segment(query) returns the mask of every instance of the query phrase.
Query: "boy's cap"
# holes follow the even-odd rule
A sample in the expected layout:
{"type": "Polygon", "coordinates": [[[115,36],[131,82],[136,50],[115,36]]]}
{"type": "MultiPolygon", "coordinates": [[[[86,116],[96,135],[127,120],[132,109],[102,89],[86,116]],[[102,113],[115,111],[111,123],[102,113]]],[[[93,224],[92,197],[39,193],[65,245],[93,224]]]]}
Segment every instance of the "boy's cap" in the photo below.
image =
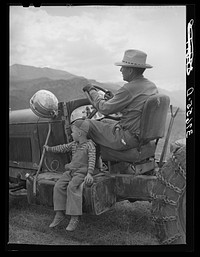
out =
{"type": "Polygon", "coordinates": [[[85,120],[75,120],[77,121],[73,122],[71,126],[75,126],[79,129],[85,132],[86,133],[88,133],[89,129],[89,123],[85,120]]]}

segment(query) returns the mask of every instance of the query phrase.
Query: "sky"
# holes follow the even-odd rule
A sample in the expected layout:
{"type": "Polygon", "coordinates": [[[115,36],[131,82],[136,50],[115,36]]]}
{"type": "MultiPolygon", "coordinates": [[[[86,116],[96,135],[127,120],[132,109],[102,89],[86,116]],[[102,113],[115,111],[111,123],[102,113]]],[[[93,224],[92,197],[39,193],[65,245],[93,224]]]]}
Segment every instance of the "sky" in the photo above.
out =
{"type": "Polygon", "coordinates": [[[159,87],[168,90],[186,90],[185,50],[186,46],[186,6],[99,6],[48,6],[34,7],[10,6],[9,21],[10,55],[10,65],[17,64],[28,65],[38,67],[47,67],[66,71],[79,76],[83,76],[89,79],[94,79],[100,82],[123,82],[119,66],[115,66],[114,63],[122,60],[126,49],[137,49],[147,53],[147,63],[152,65],[153,69],[146,69],[144,75],[155,83],[159,87]]]}

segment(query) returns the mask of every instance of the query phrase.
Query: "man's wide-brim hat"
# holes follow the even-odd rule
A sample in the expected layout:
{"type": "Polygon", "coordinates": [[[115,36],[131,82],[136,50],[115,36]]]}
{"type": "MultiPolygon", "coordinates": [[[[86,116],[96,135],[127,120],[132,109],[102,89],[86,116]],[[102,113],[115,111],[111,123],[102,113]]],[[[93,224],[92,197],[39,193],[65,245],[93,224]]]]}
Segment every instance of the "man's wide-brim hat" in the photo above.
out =
{"type": "Polygon", "coordinates": [[[152,65],[146,63],[147,54],[146,53],[139,50],[130,49],[125,51],[123,59],[121,62],[116,62],[115,65],[120,66],[130,67],[145,68],[151,68],[154,66],[150,66],[152,65]]]}

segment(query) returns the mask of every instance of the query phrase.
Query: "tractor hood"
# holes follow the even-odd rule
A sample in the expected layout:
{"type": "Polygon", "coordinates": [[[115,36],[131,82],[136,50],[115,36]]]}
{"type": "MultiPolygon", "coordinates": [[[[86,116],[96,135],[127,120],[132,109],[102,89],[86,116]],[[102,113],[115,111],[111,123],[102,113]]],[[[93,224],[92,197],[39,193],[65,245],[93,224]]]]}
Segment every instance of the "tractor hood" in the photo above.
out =
{"type": "MultiPolygon", "coordinates": [[[[29,109],[15,110],[9,112],[9,124],[15,124],[28,123],[28,124],[35,123],[47,123],[50,121],[52,121],[61,120],[61,116],[64,115],[63,108],[63,106],[64,102],[59,102],[58,105],[59,113],[57,117],[55,119],[38,117],[29,107],[29,109]]],[[[68,115],[70,116],[74,109],[75,109],[83,105],[91,104],[90,103],[88,99],[76,99],[65,103],[67,110],[68,115]]]]}
{"type": "Polygon", "coordinates": [[[9,116],[9,123],[12,124],[30,123],[47,122],[51,120],[52,119],[45,118],[41,118],[37,116],[37,115],[33,113],[31,109],[29,108],[30,109],[26,109],[10,111],[9,116]]]}

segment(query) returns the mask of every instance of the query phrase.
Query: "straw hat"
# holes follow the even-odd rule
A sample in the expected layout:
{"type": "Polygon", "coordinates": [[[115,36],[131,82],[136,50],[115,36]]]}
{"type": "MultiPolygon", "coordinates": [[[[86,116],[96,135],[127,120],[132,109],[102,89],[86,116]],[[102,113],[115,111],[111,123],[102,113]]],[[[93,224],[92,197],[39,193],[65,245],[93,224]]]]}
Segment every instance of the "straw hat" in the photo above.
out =
{"type": "Polygon", "coordinates": [[[154,67],[146,63],[147,54],[139,50],[130,49],[125,51],[123,59],[121,62],[116,62],[115,65],[120,66],[130,67],[145,68],[150,68],[154,67]]]}

